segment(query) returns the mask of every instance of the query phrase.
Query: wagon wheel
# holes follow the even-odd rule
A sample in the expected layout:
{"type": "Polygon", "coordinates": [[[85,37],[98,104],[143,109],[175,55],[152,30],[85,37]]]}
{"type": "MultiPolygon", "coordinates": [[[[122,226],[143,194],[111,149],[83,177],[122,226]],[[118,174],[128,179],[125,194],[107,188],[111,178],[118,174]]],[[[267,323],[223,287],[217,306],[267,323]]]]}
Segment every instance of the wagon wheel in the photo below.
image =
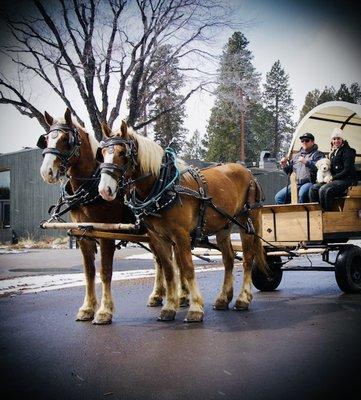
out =
{"type": "Polygon", "coordinates": [[[268,266],[270,270],[269,274],[265,274],[259,269],[258,265],[254,262],[252,268],[252,280],[253,284],[258,290],[263,291],[272,291],[276,289],[279,285],[282,279],[283,272],[281,268],[282,262],[280,256],[267,256],[266,258],[268,266]]]}
{"type": "Polygon", "coordinates": [[[335,275],[336,281],[339,287],[343,292],[348,293],[354,293],[361,292],[361,248],[355,245],[345,245],[339,252],[336,259],[335,266],[335,275]]]}

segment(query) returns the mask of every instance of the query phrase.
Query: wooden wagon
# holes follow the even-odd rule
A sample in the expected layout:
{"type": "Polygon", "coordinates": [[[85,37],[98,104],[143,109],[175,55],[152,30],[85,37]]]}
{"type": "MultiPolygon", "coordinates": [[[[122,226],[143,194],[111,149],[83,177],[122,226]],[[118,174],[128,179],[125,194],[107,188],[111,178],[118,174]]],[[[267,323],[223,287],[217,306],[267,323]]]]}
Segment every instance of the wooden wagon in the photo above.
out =
{"type": "Polygon", "coordinates": [[[345,196],[334,199],[332,211],[323,211],[318,203],[297,204],[297,190],[295,177],[291,174],[291,204],[283,205],[267,205],[262,208],[262,231],[261,236],[266,240],[265,249],[272,276],[264,276],[255,265],[253,271],[253,284],[260,290],[274,290],[281,283],[283,270],[334,270],[337,283],[341,290],[345,292],[361,292],[361,247],[347,242],[361,238],[361,106],[344,102],[327,102],[313,109],[301,120],[295,132],[289,151],[289,157],[298,152],[299,138],[304,132],[312,132],[320,150],[327,154],[330,148],[330,134],[335,127],[342,128],[351,147],[356,148],[356,168],[358,172],[358,185],[349,188],[345,196]],[[320,254],[329,267],[287,267],[287,260],[300,256],[306,256],[312,254],[320,254]]]}

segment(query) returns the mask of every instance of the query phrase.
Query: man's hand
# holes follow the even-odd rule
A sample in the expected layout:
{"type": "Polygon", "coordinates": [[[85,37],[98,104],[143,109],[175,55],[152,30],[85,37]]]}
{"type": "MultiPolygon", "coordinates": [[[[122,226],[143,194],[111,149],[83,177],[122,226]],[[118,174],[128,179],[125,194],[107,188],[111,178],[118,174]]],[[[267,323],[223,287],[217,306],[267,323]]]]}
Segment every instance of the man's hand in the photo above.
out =
{"type": "Polygon", "coordinates": [[[307,162],[306,158],[302,156],[301,155],[298,159],[298,162],[300,162],[304,164],[304,166],[307,162]]]}
{"type": "Polygon", "coordinates": [[[280,164],[283,168],[284,167],[287,165],[288,159],[286,157],[283,157],[282,159],[281,157],[280,164]]]}

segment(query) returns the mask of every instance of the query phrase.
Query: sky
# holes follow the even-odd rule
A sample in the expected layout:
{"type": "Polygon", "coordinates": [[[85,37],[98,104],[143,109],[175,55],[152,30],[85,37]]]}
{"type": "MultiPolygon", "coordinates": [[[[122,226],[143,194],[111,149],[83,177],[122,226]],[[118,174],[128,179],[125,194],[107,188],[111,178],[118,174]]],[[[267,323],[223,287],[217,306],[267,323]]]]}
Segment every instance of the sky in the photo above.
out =
{"type": "MultiPolygon", "coordinates": [[[[254,56],[253,63],[262,76],[262,82],[276,60],[280,60],[282,66],[289,76],[289,82],[293,95],[295,108],[293,119],[297,121],[307,92],[317,88],[322,90],[326,85],[338,88],[342,82],[348,85],[354,82],[361,82],[361,25],[359,19],[361,5],[359,1],[320,1],[302,0],[296,1],[274,0],[230,0],[235,10],[234,18],[243,24],[242,31],[250,42],[249,47],[254,56]]],[[[0,153],[16,151],[26,146],[35,146],[37,138],[43,131],[38,122],[22,115],[11,106],[0,104],[0,153]]],[[[214,101],[214,97],[205,91],[190,97],[186,105],[187,118],[184,123],[190,134],[197,130],[204,136],[214,101]]],[[[63,114],[64,107],[59,110],[59,102],[55,97],[50,96],[45,99],[43,108],[55,117],[63,114]]],[[[233,31],[225,30],[218,37],[212,51],[220,53],[233,31]]]]}

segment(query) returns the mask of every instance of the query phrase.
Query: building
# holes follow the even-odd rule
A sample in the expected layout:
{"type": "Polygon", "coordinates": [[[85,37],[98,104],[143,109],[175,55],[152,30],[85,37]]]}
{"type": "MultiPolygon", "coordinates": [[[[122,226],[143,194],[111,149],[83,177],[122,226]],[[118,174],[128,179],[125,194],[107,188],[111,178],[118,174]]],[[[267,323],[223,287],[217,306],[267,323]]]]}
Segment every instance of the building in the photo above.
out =
{"type": "Polygon", "coordinates": [[[42,162],[41,149],[25,149],[19,151],[0,155],[0,242],[9,242],[15,237],[30,237],[36,239],[52,236],[59,236],[60,232],[50,231],[45,231],[39,227],[40,222],[44,219],[48,217],[48,210],[51,205],[56,203],[60,193],[59,186],[46,184],[40,176],[39,169],[42,162]]]}

